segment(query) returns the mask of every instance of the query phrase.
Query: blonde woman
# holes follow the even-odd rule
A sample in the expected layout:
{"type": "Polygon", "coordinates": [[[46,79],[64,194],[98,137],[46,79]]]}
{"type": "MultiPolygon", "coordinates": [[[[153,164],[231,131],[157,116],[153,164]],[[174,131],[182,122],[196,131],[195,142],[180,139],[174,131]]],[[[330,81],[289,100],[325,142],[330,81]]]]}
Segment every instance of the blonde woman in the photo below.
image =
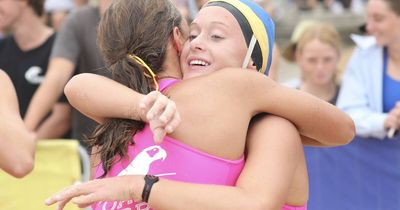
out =
{"type": "MultiPolygon", "coordinates": [[[[338,66],[340,58],[341,44],[341,38],[337,31],[331,24],[311,21],[304,21],[297,26],[292,38],[293,44],[286,49],[284,55],[288,60],[295,61],[299,68],[301,73],[301,79],[295,82],[290,86],[309,93],[330,103],[335,106],[340,87],[337,81],[338,66]]],[[[335,174],[335,171],[331,168],[337,165],[336,160],[340,159],[341,154],[344,150],[341,148],[327,148],[305,147],[305,155],[309,177],[310,201],[309,205],[310,209],[346,209],[343,207],[339,208],[334,205],[326,205],[322,200],[327,200],[333,197],[338,198],[343,196],[344,189],[337,190],[335,187],[340,180],[335,174]],[[332,187],[329,183],[335,183],[332,187]],[[321,196],[321,192],[326,193],[321,196]],[[323,181],[320,177],[324,177],[323,181]]]]}
{"type": "Polygon", "coordinates": [[[330,24],[313,22],[307,21],[309,22],[302,22],[296,29],[294,35],[298,37],[295,41],[293,45],[286,49],[284,55],[288,60],[295,61],[299,67],[301,74],[301,80],[292,84],[293,87],[309,93],[330,103],[335,105],[340,87],[337,82],[338,65],[340,60],[341,42],[340,36],[336,29],[330,24]]]}

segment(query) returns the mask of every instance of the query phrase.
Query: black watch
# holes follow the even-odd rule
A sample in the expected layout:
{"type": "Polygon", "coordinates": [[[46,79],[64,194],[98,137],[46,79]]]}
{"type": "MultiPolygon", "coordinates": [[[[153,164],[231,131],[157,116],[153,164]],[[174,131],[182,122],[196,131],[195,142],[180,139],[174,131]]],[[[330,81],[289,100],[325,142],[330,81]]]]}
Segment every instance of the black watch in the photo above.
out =
{"type": "Polygon", "coordinates": [[[159,181],[159,177],[152,175],[145,175],[144,177],[145,183],[142,194],[142,201],[147,202],[149,202],[148,201],[153,184],[159,181]]]}

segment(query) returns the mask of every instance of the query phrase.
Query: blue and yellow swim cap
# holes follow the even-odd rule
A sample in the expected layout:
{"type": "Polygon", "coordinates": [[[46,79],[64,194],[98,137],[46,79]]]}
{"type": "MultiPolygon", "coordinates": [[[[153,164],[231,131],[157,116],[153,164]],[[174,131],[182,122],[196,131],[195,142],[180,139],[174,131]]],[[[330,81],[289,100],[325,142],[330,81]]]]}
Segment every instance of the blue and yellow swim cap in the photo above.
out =
{"type": "Polygon", "coordinates": [[[253,51],[251,57],[256,66],[257,70],[266,75],[268,74],[272,59],[272,51],[274,43],[275,33],[275,28],[274,23],[270,16],[257,4],[249,0],[209,0],[203,7],[212,6],[218,6],[222,7],[226,9],[235,17],[239,24],[246,41],[248,48],[253,35],[256,39],[256,43],[253,51]]]}

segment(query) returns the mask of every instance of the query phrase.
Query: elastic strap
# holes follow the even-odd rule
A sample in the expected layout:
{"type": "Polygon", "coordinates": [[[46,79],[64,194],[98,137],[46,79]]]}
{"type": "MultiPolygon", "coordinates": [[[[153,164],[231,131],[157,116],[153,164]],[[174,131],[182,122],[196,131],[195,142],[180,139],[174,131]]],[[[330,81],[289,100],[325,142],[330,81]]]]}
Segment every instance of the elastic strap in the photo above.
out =
{"type": "Polygon", "coordinates": [[[129,54],[127,54],[128,59],[137,63],[142,66],[147,70],[149,74],[148,74],[145,72],[143,72],[146,77],[151,78],[152,78],[155,85],[156,91],[160,90],[159,89],[159,86],[157,81],[156,79],[156,75],[151,69],[142,59],[135,55],[129,54]]]}

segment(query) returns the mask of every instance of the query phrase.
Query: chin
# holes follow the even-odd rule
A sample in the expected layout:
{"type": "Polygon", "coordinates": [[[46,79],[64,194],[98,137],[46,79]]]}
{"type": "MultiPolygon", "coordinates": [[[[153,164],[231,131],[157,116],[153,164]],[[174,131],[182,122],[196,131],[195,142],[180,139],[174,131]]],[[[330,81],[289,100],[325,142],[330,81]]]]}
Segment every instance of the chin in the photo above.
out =
{"type": "Polygon", "coordinates": [[[326,86],[330,84],[331,84],[332,79],[331,81],[331,79],[327,79],[319,78],[314,80],[314,84],[320,86],[326,86]]]}
{"type": "Polygon", "coordinates": [[[376,44],[379,46],[387,46],[388,44],[387,40],[383,38],[379,37],[376,37],[376,44]]]}

